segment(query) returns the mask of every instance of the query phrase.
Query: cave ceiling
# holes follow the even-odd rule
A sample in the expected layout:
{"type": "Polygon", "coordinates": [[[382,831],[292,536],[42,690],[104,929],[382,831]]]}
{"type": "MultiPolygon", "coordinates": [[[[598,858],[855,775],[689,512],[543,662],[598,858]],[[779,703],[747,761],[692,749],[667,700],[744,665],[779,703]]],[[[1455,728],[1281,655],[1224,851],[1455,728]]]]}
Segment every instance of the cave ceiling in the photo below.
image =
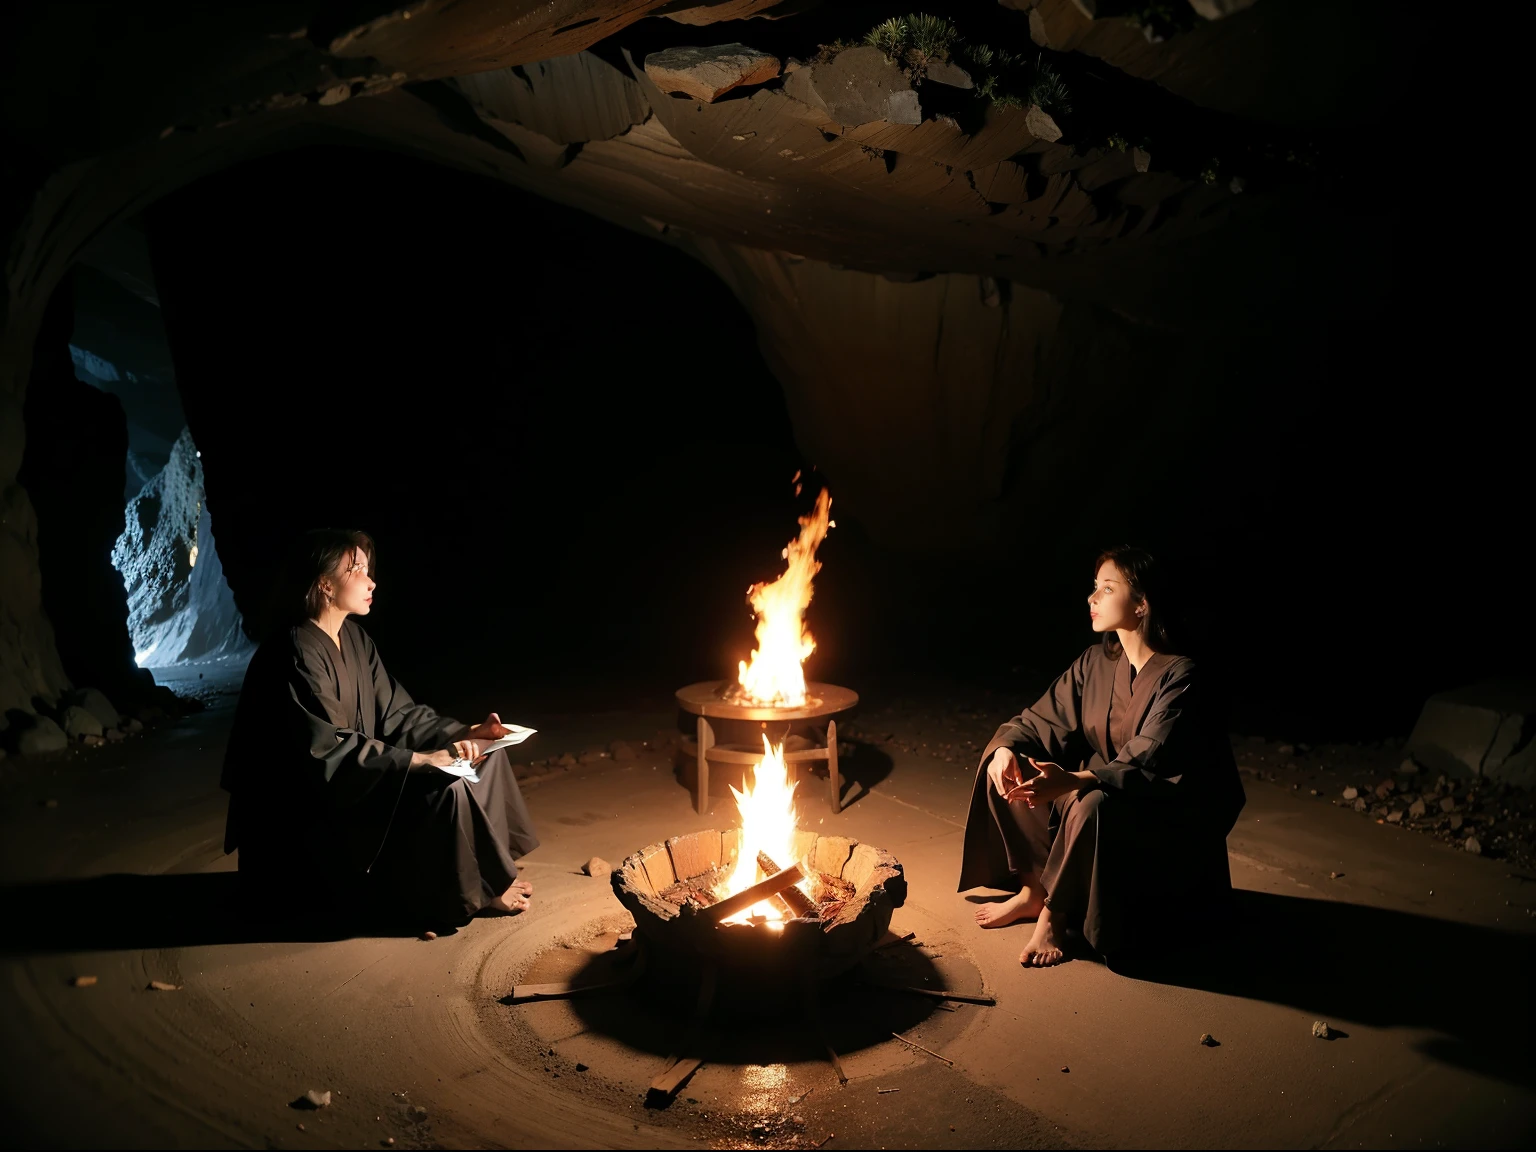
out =
{"type": "MultiPolygon", "coordinates": [[[[937,6],[965,34],[1025,57],[1050,58],[1074,95],[1065,115],[924,83],[917,122],[849,121],[816,93],[834,80],[816,53],[827,42],[854,43],[885,9],[874,5],[757,0],[694,4],[648,0],[427,0],[396,9],[374,4],[252,6],[165,11],[154,5],[37,8],[14,43],[5,112],[17,149],[7,206],[15,227],[9,259],[10,318],[29,311],[96,234],[182,184],[264,152],[324,140],[383,145],[494,177],[685,247],[729,243],[905,279],[952,271],[1010,280],[1070,296],[1098,299],[1127,314],[1167,321],[1166,275],[1178,276],[1179,246],[1273,211],[1315,181],[1320,152],[1315,131],[1352,91],[1370,89],[1370,70],[1331,41],[1316,4],[1195,0],[1167,31],[1081,0],[1010,0],[937,6]],[[644,67],[646,55],[668,47],[705,46],[740,43],[773,56],[777,74],[709,100],[660,91],[644,67]],[[1316,59],[1274,68],[1274,55],[1311,43],[1316,59]]],[[[1368,22],[1357,4],[1332,7],[1330,28],[1349,35],[1368,22]]]]}

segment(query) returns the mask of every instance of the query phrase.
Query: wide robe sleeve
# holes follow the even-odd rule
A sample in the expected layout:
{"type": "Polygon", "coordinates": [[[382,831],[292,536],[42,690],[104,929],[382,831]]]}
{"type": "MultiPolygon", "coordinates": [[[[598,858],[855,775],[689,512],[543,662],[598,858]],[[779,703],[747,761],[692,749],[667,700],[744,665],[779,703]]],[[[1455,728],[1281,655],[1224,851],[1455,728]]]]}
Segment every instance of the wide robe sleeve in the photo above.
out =
{"type": "Polygon", "coordinates": [[[344,807],[364,802],[380,787],[390,782],[398,789],[412,761],[411,748],[392,745],[355,728],[351,722],[353,710],[340,700],[337,683],[324,660],[310,645],[295,643],[288,671],[287,695],[292,709],[290,717],[307,737],[311,781],[325,784],[324,792],[331,805],[344,807]]]}
{"type": "Polygon", "coordinates": [[[1194,662],[1186,658],[1174,661],[1164,671],[1136,733],[1123,744],[1112,761],[1089,768],[1101,787],[1107,790],[1146,796],[1165,796],[1229,809],[1234,819],[1245,798],[1224,724],[1202,686],[1194,662]]]}
{"type": "Polygon", "coordinates": [[[1082,715],[1082,698],[1089,665],[1098,653],[1098,646],[1086,650],[1034,704],[1003,724],[987,746],[981,759],[978,780],[984,783],[986,766],[999,748],[1010,748],[1022,764],[1029,757],[1060,763],[1070,770],[1087,758],[1091,751],[1085,739],[1082,715]]]}
{"type": "Polygon", "coordinates": [[[415,702],[406,690],[385,668],[371,639],[359,630],[377,703],[381,737],[388,742],[412,751],[433,751],[444,748],[463,737],[470,727],[459,721],[440,715],[427,705],[415,702]]]}

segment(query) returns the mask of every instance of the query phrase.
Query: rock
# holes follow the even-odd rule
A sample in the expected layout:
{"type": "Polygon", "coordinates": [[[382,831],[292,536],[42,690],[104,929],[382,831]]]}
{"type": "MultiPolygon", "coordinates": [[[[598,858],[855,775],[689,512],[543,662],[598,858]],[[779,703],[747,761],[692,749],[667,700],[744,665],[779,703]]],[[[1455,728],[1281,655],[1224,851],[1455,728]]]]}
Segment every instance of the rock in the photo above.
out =
{"type": "Polygon", "coordinates": [[[182,986],[158,980],[151,980],[148,985],[149,990],[164,992],[171,992],[180,990],[182,986]]]}
{"type": "Polygon", "coordinates": [[[131,735],[141,733],[144,729],[144,724],[138,718],[129,718],[123,726],[126,733],[131,735]]]}
{"type": "Polygon", "coordinates": [[[974,81],[967,71],[951,61],[938,61],[927,65],[924,75],[924,80],[966,90],[974,89],[974,81]]]}
{"type": "Polygon", "coordinates": [[[1413,801],[1408,810],[1408,814],[1414,818],[1420,818],[1426,815],[1427,811],[1427,806],[1422,798],[1413,801]]]}
{"type": "Polygon", "coordinates": [[[103,725],[95,715],[81,705],[70,705],[63,710],[60,718],[65,733],[71,739],[78,740],[88,736],[101,737],[103,732],[103,725]]]}
{"type": "Polygon", "coordinates": [[[1219,1042],[1214,1039],[1210,1033],[1203,1033],[1200,1037],[1198,1042],[1203,1046],[1212,1047],[1219,1046],[1219,1042]]]}
{"type": "Polygon", "coordinates": [[[1389,812],[1386,818],[1387,822],[1393,824],[1400,823],[1405,813],[1400,808],[1389,812]]]}
{"type": "Polygon", "coordinates": [[[650,80],[664,93],[681,92],[709,104],[734,88],[761,84],[778,76],[780,72],[779,58],[738,43],[708,47],[679,47],[648,54],[644,59],[643,68],[650,80]]]}
{"type": "Polygon", "coordinates": [[[1456,831],[1460,829],[1464,822],[1464,818],[1459,814],[1452,814],[1449,819],[1449,826],[1452,831],[1456,831]]]}
{"type": "Polygon", "coordinates": [[[1344,789],[1342,795],[1343,799],[1347,801],[1353,801],[1359,796],[1359,792],[1357,788],[1350,786],[1344,789]]]}
{"type": "Polygon", "coordinates": [[[425,941],[432,941],[438,938],[435,931],[427,930],[422,935],[422,939],[425,941]]]}
{"type": "Polygon", "coordinates": [[[612,758],[617,762],[626,762],[633,761],[636,757],[636,751],[629,743],[620,740],[612,743],[609,748],[612,758]]]}
{"type": "Polygon", "coordinates": [[[1286,757],[1294,755],[1296,751],[1295,745],[1287,743],[1279,746],[1276,751],[1279,756],[1286,757]]]}
{"type": "Polygon", "coordinates": [[[1452,797],[1448,796],[1442,798],[1439,803],[1439,807],[1443,813],[1451,813],[1456,809],[1456,805],[1455,801],[1452,797]]]}
{"type": "Polygon", "coordinates": [[[1344,874],[1335,870],[1336,871],[1330,871],[1329,876],[1330,879],[1337,879],[1342,878],[1344,874]]]}
{"type": "Polygon", "coordinates": [[[1479,840],[1475,837],[1469,835],[1464,844],[1464,849],[1469,853],[1479,856],[1482,852],[1482,847],[1479,840]]]}
{"type": "Polygon", "coordinates": [[[96,717],[102,730],[117,727],[122,717],[105,695],[97,689],[89,688],[69,693],[62,702],[67,706],[75,705],[83,708],[96,717]]]}
{"type": "Polygon", "coordinates": [[[784,90],[787,95],[824,112],[834,121],[848,127],[880,121],[896,124],[916,125],[922,123],[922,111],[918,96],[904,72],[886,59],[878,48],[860,46],[841,52],[829,61],[796,70],[785,78],[784,90]]]}
{"type": "Polygon", "coordinates": [[[1356,812],[1365,812],[1369,806],[1367,801],[1363,798],[1357,798],[1354,803],[1353,807],[1356,812]]]}
{"type": "Polygon", "coordinates": [[[112,743],[121,742],[125,737],[122,731],[115,727],[105,730],[104,735],[107,741],[112,743]]]}
{"type": "Polygon", "coordinates": [[[71,986],[76,987],[88,987],[95,986],[98,981],[98,977],[93,975],[81,975],[74,977],[71,981],[71,986]]]}
{"type": "Polygon", "coordinates": [[[1147,173],[1150,169],[1150,152],[1140,148],[1131,148],[1131,154],[1134,170],[1138,173],[1147,173]]]}
{"type": "Polygon", "coordinates": [[[17,738],[16,747],[19,753],[26,755],[59,751],[68,747],[70,737],[52,720],[43,716],[38,716],[34,724],[21,732],[17,738]]]}
{"type": "Polygon", "coordinates": [[[1324,1039],[1330,1039],[1334,1032],[1327,1023],[1321,1020],[1313,1021],[1311,1028],[1311,1032],[1314,1037],[1324,1039]]]}
{"type": "Polygon", "coordinates": [[[583,1063],[578,1062],[575,1066],[575,1072],[584,1072],[589,1070],[589,1066],[583,1063]]]}
{"type": "Polygon", "coordinates": [[[306,1091],[304,1097],[313,1108],[317,1109],[329,1106],[332,1101],[332,1091],[319,1091],[311,1089],[306,1091]]]}
{"type": "Polygon", "coordinates": [[[1397,770],[1400,775],[1418,775],[1422,768],[1411,757],[1402,761],[1397,770]]]}
{"type": "Polygon", "coordinates": [[[1038,106],[1030,105],[1025,114],[1025,127],[1035,138],[1054,143],[1060,140],[1062,133],[1054,119],[1038,106]]]}
{"type": "Polygon", "coordinates": [[[1430,770],[1456,776],[1473,776],[1528,787],[1536,786],[1536,743],[1524,735],[1536,728],[1536,680],[1500,680],[1483,682],[1431,696],[1424,705],[1406,746],[1415,761],[1430,770]]]}
{"type": "Polygon", "coordinates": [[[583,873],[594,878],[607,878],[611,873],[611,866],[606,860],[594,856],[582,866],[583,873]]]}
{"type": "Polygon", "coordinates": [[[90,734],[86,734],[80,738],[81,744],[88,747],[96,747],[103,746],[106,742],[104,737],[90,734]]]}

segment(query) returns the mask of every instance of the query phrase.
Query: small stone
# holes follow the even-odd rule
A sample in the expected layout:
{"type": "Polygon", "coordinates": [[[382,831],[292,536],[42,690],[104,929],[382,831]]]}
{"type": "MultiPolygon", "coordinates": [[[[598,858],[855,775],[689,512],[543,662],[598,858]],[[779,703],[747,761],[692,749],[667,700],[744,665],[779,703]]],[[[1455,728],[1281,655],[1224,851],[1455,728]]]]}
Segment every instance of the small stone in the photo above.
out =
{"type": "Polygon", "coordinates": [[[1402,822],[1404,813],[1402,809],[1397,809],[1390,812],[1386,818],[1388,823],[1395,824],[1402,822]]]}
{"type": "Polygon", "coordinates": [[[1449,817],[1449,826],[1452,831],[1456,831],[1460,829],[1464,822],[1464,817],[1459,814],[1454,814],[1449,817]]]}
{"type": "Polygon", "coordinates": [[[1051,116],[1036,105],[1030,105],[1025,114],[1025,127],[1035,138],[1053,143],[1060,140],[1062,133],[1060,128],[1051,116]]]}
{"type": "Polygon", "coordinates": [[[708,104],[737,87],[760,85],[780,75],[780,62],[777,57],[739,43],[707,47],[676,47],[648,54],[642,64],[647,76],[663,93],[682,93],[708,104]]]}
{"type": "Polygon", "coordinates": [[[611,866],[606,860],[594,856],[582,866],[583,873],[594,878],[607,878],[611,873],[611,866]]]}
{"type": "Polygon", "coordinates": [[[422,939],[426,941],[431,941],[437,939],[437,935],[435,931],[427,930],[422,935],[422,939]]]}
{"type": "Polygon", "coordinates": [[[1363,798],[1357,798],[1354,803],[1353,807],[1356,812],[1365,812],[1369,806],[1367,801],[1363,798]]]}
{"type": "Polygon", "coordinates": [[[409,1115],[412,1120],[419,1123],[425,1121],[428,1117],[427,1109],[423,1106],[417,1105],[410,1108],[409,1115]]]}
{"type": "Polygon", "coordinates": [[[1293,756],[1296,752],[1296,746],[1289,743],[1279,745],[1276,750],[1278,755],[1284,757],[1293,756]]]}
{"type": "Polygon", "coordinates": [[[621,740],[610,743],[609,751],[613,759],[617,762],[626,762],[633,761],[637,755],[634,747],[627,742],[621,740]]]}
{"type": "Polygon", "coordinates": [[[974,88],[974,82],[970,74],[958,65],[950,61],[937,61],[927,65],[924,71],[924,79],[930,81],[961,89],[969,90],[974,88]]]}
{"type": "Polygon", "coordinates": [[[17,751],[26,755],[60,751],[68,746],[69,738],[64,731],[50,718],[38,715],[33,725],[20,732],[17,738],[17,751]]]}
{"type": "Polygon", "coordinates": [[[98,982],[98,977],[94,975],[82,975],[74,977],[71,981],[71,986],[76,987],[90,987],[95,986],[98,982]]]}
{"type": "Polygon", "coordinates": [[[1219,1042],[1214,1039],[1210,1033],[1203,1033],[1200,1037],[1198,1041],[1202,1046],[1213,1047],[1219,1046],[1219,1042]]]}
{"type": "Polygon", "coordinates": [[[1426,815],[1427,811],[1427,807],[1423,799],[1419,798],[1414,801],[1410,806],[1408,810],[1409,815],[1414,818],[1420,818],[1426,815]]]}
{"type": "Polygon", "coordinates": [[[1068,1066],[1062,1066],[1061,1071],[1063,1073],[1069,1073],[1070,1070],[1068,1066]]]}
{"type": "Polygon", "coordinates": [[[158,980],[151,980],[148,985],[148,989],[162,992],[171,992],[180,990],[182,986],[158,980]]]}
{"type": "Polygon", "coordinates": [[[1464,850],[1471,854],[1478,855],[1482,854],[1482,846],[1477,838],[1469,836],[1465,842],[1464,846],[1464,850]]]}
{"type": "Polygon", "coordinates": [[[1455,810],[1456,806],[1454,799],[1448,796],[1441,799],[1439,806],[1442,812],[1447,813],[1451,813],[1455,810]]]}
{"type": "Polygon", "coordinates": [[[129,718],[123,726],[125,731],[130,735],[141,733],[144,729],[144,725],[142,721],[137,718],[129,718]]]}
{"type": "Polygon", "coordinates": [[[332,1093],[328,1091],[320,1091],[311,1089],[306,1091],[304,1098],[312,1108],[318,1109],[329,1106],[332,1100],[332,1093]]]}
{"type": "Polygon", "coordinates": [[[104,733],[106,740],[111,743],[119,742],[125,739],[124,733],[120,730],[116,728],[109,728],[104,733]]]}
{"type": "Polygon", "coordinates": [[[1344,789],[1342,795],[1343,799],[1347,801],[1354,801],[1359,795],[1358,789],[1353,786],[1349,786],[1344,789]]]}
{"type": "Polygon", "coordinates": [[[589,1070],[589,1066],[583,1063],[578,1062],[575,1066],[575,1071],[582,1072],[589,1070]]]}
{"type": "Polygon", "coordinates": [[[1319,790],[1315,789],[1309,789],[1309,794],[1313,796],[1319,795],[1319,790]]]}
{"type": "Polygon", "coordinates": [[[1342,878],[1344,874],[1340,872],[1336,871],[1330,871],[1329,876],[1330,879],[1337,879],[1342,878]]]}
{"type": "Polygon", "coordinates": [[[105,746],[106,741],[103,736],[91,734],[86,734],[79,739],[84,746],[91,747],[105,746]]]}
{"type": "Polygon", "coordinates": [[[1415,762],[1411,757],[1402,761],[1397,770],[1398,774],[1411,776],[1419,774],[1421,770],[1420,765],[1415,762]]]}
{"type": "Polygon", "coordinates": [[[1329,1025],[1325,1021],[1318,1020],[1313,1022],[1311,1032],[1314,1037],[1322,1039],[1330,1039],[1333,1033],[1329,1025]]]}

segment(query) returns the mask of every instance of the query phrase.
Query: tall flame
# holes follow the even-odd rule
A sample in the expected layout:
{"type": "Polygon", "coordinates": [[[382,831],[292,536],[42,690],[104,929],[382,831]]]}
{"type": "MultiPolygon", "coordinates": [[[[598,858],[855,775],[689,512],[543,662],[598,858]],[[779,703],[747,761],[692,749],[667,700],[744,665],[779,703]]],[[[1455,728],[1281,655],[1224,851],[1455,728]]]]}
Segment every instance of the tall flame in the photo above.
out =
{"type": "MultiPolygon", "coordinates": [[[[796,816],[793,801],[796,782],[790,780],[781,745],[772,745],[764,734],[764,757],[753,766],[753,781],[750,787],[744,779],[745,792],[731,786],[741,818],[740,849],[734,869],[726,882],[724,896],[730,896],[742,891],[758,881],[758,853],[764,851],[781,869],[793,865],[796,816]]],[[[784,920],[783,912],[775,902],[761,901],[732,919],[744,920],[750,916],[761,915],[772,921],[784,920]]]]}
{"type": "Polygon", "coordinates": [[[740,661],[738,681],[748,697],[756,703],[774,706],[798,706],[807,700],[802,663],[815,650],[815,643],[804,623],[804,614],[812,598],[812,580],[822,565],[814,557],[830,526],[830,493],[823,487],[811,513],[799,519],[801,532],[782,552],[788,564],[783,575],[771,583],[756,583],[748,589],[748,599],[757,617],[756,635],[757,647],[749,661],[740,661]]]}

